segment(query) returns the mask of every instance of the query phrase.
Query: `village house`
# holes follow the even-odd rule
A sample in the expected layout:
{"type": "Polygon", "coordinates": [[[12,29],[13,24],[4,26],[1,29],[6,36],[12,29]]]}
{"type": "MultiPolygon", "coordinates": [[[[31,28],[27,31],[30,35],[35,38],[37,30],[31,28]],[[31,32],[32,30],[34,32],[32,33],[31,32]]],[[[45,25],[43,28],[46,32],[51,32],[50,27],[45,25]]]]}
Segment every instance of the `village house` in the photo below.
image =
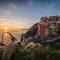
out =
{"type": "Polygon", "coordinates": [[[57,35],[58,34],[58,30],[59,28],[58,27],[60,23],[59,24],[60,20],[60,19],[57,19],[57,17],[52,16],[50,17],[45,18],[47,17],[45,17],[41,18],[39,23],[38,26],[38,36],[40,36],[41,40],[45,40],[43,39],[50,37],[48,36],[52,37],[51,36],[53,37],[57,35]]]}

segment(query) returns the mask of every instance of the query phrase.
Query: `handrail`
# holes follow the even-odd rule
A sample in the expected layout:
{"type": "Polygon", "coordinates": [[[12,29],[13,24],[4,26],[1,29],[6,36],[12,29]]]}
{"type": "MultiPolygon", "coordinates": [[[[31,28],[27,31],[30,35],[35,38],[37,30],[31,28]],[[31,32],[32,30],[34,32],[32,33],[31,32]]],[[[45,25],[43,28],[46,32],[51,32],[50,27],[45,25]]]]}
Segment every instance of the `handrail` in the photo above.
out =
{"type": "Polygon", "coordinates": [[[17,40],[11,33],[7,32],[3,32],[2,37],[2,44],[3,42],[3,37],[5,33],[7,33],[11,36],[11,40],[14,40],[12,39],[17,40]]]}

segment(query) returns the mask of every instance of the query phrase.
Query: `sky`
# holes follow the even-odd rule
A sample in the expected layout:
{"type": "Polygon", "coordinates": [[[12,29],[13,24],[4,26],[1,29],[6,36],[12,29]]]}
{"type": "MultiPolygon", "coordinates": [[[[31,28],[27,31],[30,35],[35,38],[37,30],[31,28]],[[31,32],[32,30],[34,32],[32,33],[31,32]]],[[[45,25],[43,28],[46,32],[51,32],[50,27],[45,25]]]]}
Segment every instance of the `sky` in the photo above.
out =
{"type": "Polygon", "coordinates": [[[40,19],[43,15],[43,17],[46,16],[51,16],[60,15],[60,0],[0,0],[0,26],[17,26],[19,28],[29,28],[34,24],[40,21],[40,19]]]}

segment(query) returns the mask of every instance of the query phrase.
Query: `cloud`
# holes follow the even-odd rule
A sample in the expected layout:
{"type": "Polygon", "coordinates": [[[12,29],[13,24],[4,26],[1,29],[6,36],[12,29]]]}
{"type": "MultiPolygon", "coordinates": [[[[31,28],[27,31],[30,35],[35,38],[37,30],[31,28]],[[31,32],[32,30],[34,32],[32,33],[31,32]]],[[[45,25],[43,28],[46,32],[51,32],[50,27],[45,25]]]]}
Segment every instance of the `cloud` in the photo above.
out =
{"type": "Polygon", "coordinates": [[[29,3],[29,0],[0,0],[0,7],[8,6],[10,3],[18,5],[25,5],[29,3]]]}
{"type": "Polygon", "coordinates": [[[60,0],[0,0],[0,5],[3,4],[1,5],[6,5],[10,3],[13,3],[19,5],[25,5],[30,3],[30,2],[34,3],[38,4],[36,3],[43,4],[47,4],[45,3],[49,4],[48,3],[56,2],[60,2],[60,0]]]}
{"type": "Polygon", "coordinates": [[[34,23],[37,22],[37,19],[40,19],[40,16],[46,16],[56,14],[58,15],[59,13],[58,9],[59,11],[60,9],[60,2],[59,4],[60,0],[0,0],[0,17],[4,17],[0,19],[0,23],[3,24],[5,24],[10,25],[8,24],[12,25],[16,25],[14,24],[19,25],[24,25],[25,26],[26,24],[26,28],[30,23],[30,26],[34,23]],[[33,19],[31,18],[34,17],[33,19]],[[26,17],[26,18],[25,19],[25,17],[26,17]],[[33,23],[32,22],[33,20],[33,23]]]}
{"type": "Polygon", "coordinates": [[[23,7],[27,6],[31,7],[29,6],[34,5],[38,7],[38,6],[43,7],[48,6],[52,4],[56,4],[60,5],[59,1],[60,3],[60,0],[0,0],[0,8],[4,7],[3,8],[9,7],[10,4],[14,9],[16,5],[18,7],[24,6],[23,7]],[[15,6],[14,7],[14,5],[15,5],[15,6]]]}
{"type": "Polygon", "coordinates": [[[19,22],[14,21],[16,20],[12,20],[5,18],[0,18],[0,25],[15,25],[19,22]]]}
{"type": "MultiPolygon", "coordinates": [[[[0,26],[16,26],[20,28],[28,28],[32,26],[32,24],[26,22],[14,20],[12,20],[5,18],[1,18],[0,16],[0,26]],[[28,26],[28,24],[29,24],[29,25],[28,26]]],[[[23,18],[22,20],[24,20],[23,18]]]]}
{"type": "Polygon", "coordinates": [[[11,27],[11,25],[16,26],[21,26],[23,28],[24,27],[29,28],[29,27],[33,25],[31,24],[27,21],[25,21],[26,17],[25,19],[21,18],[20,17],[20,22],[19,20],[15,20],[11,19],[12,20],[5,18],[1,18],[0,16],[0,25],[8,25],[6,26],[10,25],[11,27]],[[24,21],[24,22],[23,23],[23,21],[24,21]],[[29,24],[29,25],[28,26],[28,24],[29,24]]]}

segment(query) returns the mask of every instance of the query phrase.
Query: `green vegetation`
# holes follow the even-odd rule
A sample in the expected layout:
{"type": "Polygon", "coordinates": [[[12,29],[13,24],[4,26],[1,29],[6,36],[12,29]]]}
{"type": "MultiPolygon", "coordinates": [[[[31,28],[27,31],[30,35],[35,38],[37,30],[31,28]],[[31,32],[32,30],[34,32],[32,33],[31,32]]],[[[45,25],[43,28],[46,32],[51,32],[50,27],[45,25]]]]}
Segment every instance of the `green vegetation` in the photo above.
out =
{"type": "Polygon", "coordinates": [[[0,50],[0,60],[1,60],[2,54],[3,53],[3,49],[1,47],[0,50]]]}
{"type": "Polygon", "coordinates": [[[28,39],[29,36],[32,37],[36,35],[38,28],[38,23],[35,23],[26,33],[28,39]]]}
{"type": "Polygon", "coordinates": [[[30,46],[26,45],[22,45],[17,47],[16,48],[11,57],[11,60],[57,60],[58,59],[59,60],[59,57],[57,53],[56,54],[56,50],[51,47],[52,46],[46,45],[34,44],[30,46]],[[27,46],[28,46],[28,47],[27,48],[27,46]]]}
{"type": "MultiPolygon", "coordinates": [[[[20,45],[16,47],[15,48],[15,49],[11,56],[11,60],[59,60],[60,59],[60,55],[56,53],[56,49],[52,49],[54,48],[48,45],[42,45],[38,43],[32,43],[34,44],[29,44],[25,45],[27,44],[20,45]]],[[[0,49],[0,60],[1,60],[2,55],[3,51],[3,49],[0,49]]]]}

